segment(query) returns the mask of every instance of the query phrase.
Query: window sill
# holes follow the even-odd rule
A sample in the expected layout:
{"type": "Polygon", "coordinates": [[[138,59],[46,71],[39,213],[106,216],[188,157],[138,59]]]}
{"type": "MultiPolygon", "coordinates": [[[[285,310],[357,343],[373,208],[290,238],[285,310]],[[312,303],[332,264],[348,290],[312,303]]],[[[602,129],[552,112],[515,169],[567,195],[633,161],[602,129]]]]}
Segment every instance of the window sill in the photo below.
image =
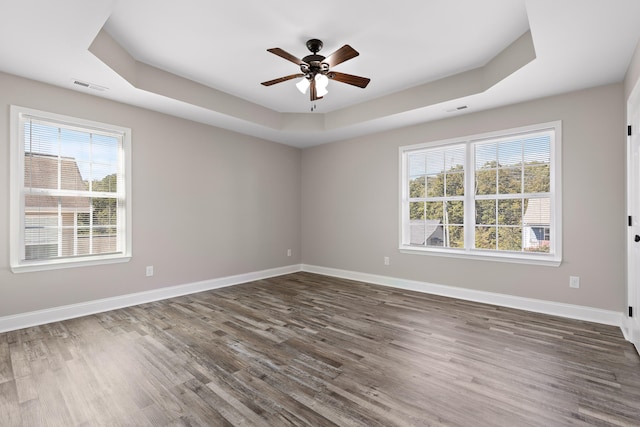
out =
{"type": "Polygon", "coordinates": [[[40,261],[34,262],[24,262],[24,263],[10,266],[13,273],[22,273],[60,269],[79,267],[92,266],[108,264],[129,262],[133,258],[129,255],[114,254],[114,255],[95,256],[88,258],[84,257],[80,258],[67,259],[51,260],[44,262],[40,261]]]}
{"type": "Polygon", "coordinates": [[[500,262],[557,267],[561,265],[562,259],[559,255],[533,254],[524,256],[518,253],[499,253],[477,250],[447,249],[422,248],[400,245],[399,252],[407,254],[428,255],[475,260],[500,262]]]}

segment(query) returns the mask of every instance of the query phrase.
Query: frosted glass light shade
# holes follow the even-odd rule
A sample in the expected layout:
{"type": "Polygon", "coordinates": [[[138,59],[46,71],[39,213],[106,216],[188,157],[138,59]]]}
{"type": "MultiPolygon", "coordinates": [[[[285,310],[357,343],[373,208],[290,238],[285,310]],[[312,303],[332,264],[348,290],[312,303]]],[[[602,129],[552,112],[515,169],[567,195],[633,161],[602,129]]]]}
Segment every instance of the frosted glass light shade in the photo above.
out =
{"type": "Polygon", "coordinates": [[[317,74],[315,77],[316,85],[316,90],[317,96],[322,97],[328,93],[327,86],[329,81],[326,75],[321,74],[317,74]]]}
{"type": "Polygon", "coordinates": [[[315,78],[316,82],[316,86],[319,87],[326,88],[328,84],[329,81],[326,75],[320,74],[316,74],[315,78]]]}
{"type": "Polygon", "coordinates": [[[303,77],[297,84],[296,82],[296,86],[300,92],[304,94],[306,92],[310,85],[309,80],[305,77],[303,77]]]}
{"type": "Polygon", "coordinates": [[[327,88],[322,86],[317,86],[316,89],[316,93],[318,97],[322,97],[326,95],[328,92],[327,88]]]}

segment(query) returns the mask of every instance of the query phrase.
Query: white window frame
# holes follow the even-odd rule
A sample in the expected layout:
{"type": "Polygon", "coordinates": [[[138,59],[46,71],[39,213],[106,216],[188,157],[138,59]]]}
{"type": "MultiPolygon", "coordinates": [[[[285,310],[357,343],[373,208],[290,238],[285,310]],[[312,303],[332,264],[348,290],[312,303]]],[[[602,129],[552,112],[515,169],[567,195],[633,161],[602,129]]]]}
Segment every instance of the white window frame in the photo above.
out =
{"type": "Polygon", "coordinates": [[[17,273],[114,263],[127,262],[132,258],[132,233],[131,228],[132,220],[131,197],[131,129],[123,127],[12,105],[10,109],[10,265],[12,272],[17,273]],[[116,253],[36,260],[25,260],[25,226],[24,145],[24,122],[32,118],[48,121],[55,125],[71,126],[83,131],[106,133],[119,136],[121,143],[119,151],[119,166],[118,175],[125,185],[118,185],[118,209],[121,209],[117,226],[119,252],[116,253]]]}
{"type": "Polygon", "coordinates": [[[561,181],[562,125],[561,121],[545,123],[439,141],[399,147],[400,197],[399,204],[399,249],[400,253],[443,256],[449,257],[551,266],[559,266],[562,261],[562,185],[561,181]],[[474,143],[492,139],[507,138],[515,135],[543,131],[552,131],[550,151],[550,187],[549,196],[551,200],[551,242],[550,253],[498,251],[474,248],[475,242],[474,226],[475,222],[475,200],[473,192],[475,175],[473,149],[474,143]],[[407,154],[416,150],[448,146],[458,144],[466,144],[464,212],[465,242],[464,248],[454,248],[419,246],[410,245],[409,226],[409,172],[407,154]]]}

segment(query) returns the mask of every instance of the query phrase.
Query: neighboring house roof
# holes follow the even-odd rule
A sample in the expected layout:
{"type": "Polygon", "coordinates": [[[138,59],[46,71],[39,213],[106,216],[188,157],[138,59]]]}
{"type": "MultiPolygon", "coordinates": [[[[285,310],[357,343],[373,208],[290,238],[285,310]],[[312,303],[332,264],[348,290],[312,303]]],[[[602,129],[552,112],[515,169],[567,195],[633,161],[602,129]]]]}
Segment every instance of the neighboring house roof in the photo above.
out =
{"type": "Polygon", "coordinates": [[[29,194],[31,189],[58,189],[58,180],[60,180],[60,190],[88,190],[87,184],[83,179],[75,159],[70,157],[58,157],[53,155],[36,153],[25,153],[25,174],[24,178],[25,188],[25,210],[29,212],[57,210],[59,200],[63,210],[89,211],[91,204],[90,197],[62,197],[35,195],[29,194]]]}
{"type": "Polygon", "coordinates": [[[523,225],[527,226],[536,225],[550,225],[550,219],[551,210],[550,203],[550,198],[533,198],[527,200],[527,208],[523,218],[523,225]]]}
{"type": "Polygon", "coordinates": [[[443,238],[443,230],[439,220],[410,220],[410,245],[424,245],[426,240],[430,238],[438,238],[441,242],[443,238]]]}

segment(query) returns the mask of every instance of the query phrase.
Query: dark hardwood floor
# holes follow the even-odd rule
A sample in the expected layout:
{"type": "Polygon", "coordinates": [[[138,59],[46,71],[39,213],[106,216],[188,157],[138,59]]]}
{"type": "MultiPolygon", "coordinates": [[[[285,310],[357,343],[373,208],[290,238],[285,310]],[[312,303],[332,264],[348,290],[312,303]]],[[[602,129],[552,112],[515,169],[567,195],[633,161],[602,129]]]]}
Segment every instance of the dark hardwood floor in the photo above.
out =
{"type": "Polygon", "coordinates": [[[462,426],[640,426],[640,358],[617,328],[303,273],[294,274],[26,329],[0,334],[0,426],[273,426],[414,426],[431,425],[462,426]]]}

